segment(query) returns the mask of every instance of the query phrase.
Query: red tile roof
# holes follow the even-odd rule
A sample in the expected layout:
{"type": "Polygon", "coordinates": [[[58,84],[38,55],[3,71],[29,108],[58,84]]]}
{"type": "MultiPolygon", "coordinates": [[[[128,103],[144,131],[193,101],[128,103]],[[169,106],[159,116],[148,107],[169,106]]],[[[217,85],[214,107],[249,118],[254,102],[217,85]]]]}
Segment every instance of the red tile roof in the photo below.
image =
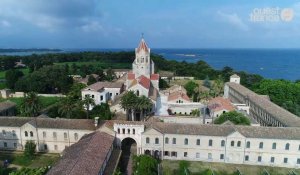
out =
{"type": "Polygon", "coordinates": [[[188,96],[184,93],[180,91],[175,92],[171,93],[168,97],[168,101],[172,101],[178,99],[183,99],[190,102],[190,100],[188,96]]]}
{"type": "Polygon", "coordinates": [[[151,82],[149,78],[148,78],[143,75],[139,76],[141,77],[138,77],[138,83],[147,89],[151,88],[150,87],[151,82]]]}
{"type": "Polygon", "coordinates": [[[151,80],[159,80],[159,74],[152,74],[150,77],[151,80]]]}
{"type": "Polygon", "coordinates": [[[135,74],[133,73],[128,73],[127,76],[128,78],[126,79],[131,80],[135,79],[135,74]]]}
{"type": "Polygon", "coordinates": [[[86,175],[84,174],[93,175],[98,175],[101,168],[104,169],[103,165],[105,160],[109,158],[107,155],[114,141],[114,137],[102,132],[97,131],[82,137],[80,141],[74,144],[65,150],[65,153],[58,163],[51,168],[47,175],[56,175],[61,174],[68,175],[66,174],[73,175],[86,175]]]}
{"type": "Polygon", "coordinates": [[[228,111],[231,111],[235,109],[233,105],[231,103],[229,99],[226,99],[222,97],[217,97],[215,98],[210,100],[208,106],[211,109],[215,111],[217,111],[224,110],[224,109],[228,111]]]}
{"type": "Polygon", "coordinates": [[[142,37],[142,40],[141,40],[137,49],[137,52],[141,52],[139,51],[144,50],[146,52],[150,51],[148,49],[148,47],[144,39],[142,37]]]}

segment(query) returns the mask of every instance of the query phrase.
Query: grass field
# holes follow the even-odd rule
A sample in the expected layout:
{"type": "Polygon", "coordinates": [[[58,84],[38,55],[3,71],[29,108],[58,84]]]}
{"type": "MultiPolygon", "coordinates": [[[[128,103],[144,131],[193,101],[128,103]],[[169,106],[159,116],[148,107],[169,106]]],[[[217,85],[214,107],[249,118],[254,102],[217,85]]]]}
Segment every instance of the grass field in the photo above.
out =
{"type": "MultiPolygon", "coordinates": [[[[18,69],[23,72],[24,76],[25,75],[29,74],[29,69],[27,68],[21,68],[23,69],[18,69]]],[[[5,79],[5,75],[6,71],[0,71],[0,79],[5,79]]]]}
{"type": "MultiPolygon", "coordinates": [[[[293,170],[295,172],[299,174],[300,174],[300,170],[298,169],[292,169],[275,167],[255,166],[247,165],[227,164],[223,163],[201,162],[190,162],[189,168],[188,169],[191,173],[193,175],[199,175],[204,174],[205,170],[209,169],[213,170],[214,174],[217,175],[227,175],[235,173],[238,169],[244,175],[258,175],[262,174],[265,170],[271,175],[288,175],[289,171],[293,170]]],[[[172,175],[176,174],[176,169],[179,169],[179,161],[177,161],[163,160],[162,163],[164,175],[172,175]]]]}
{"type": "Polygon", "coordinates": [[[103,68],[104,69],[110,68],[117,69],[122,69],[131,68],[131,64],[127,63],[108,63],[93,61],[91,62],[68,62],[56,63],[53,64],[57,65],[63,65],[68,64],[70,66],[75,63],[75,64],[79,66],[84,65],[92,65],[96,66],[95,65],[103,68]]]}
{"type": "Polygon", "coordinates": [[[24,157],[22,152],[0,152],[0,160],[1,164],[3,160],[9,160],[10,164],[13,164],[22,167],[36,168],[45,166],[52,165],[59,159],[59,154],[37,154],[32,160],[25,157],[24,157]]]}

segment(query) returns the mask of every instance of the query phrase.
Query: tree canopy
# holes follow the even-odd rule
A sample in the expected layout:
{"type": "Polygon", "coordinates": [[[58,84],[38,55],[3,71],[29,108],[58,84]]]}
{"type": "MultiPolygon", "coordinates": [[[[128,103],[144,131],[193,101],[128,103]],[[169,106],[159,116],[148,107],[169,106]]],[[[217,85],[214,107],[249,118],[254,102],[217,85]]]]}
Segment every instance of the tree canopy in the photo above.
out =
{"type": "Polygon", "coordinates": [[[233,124],[238,125],[250,125],[250,123],[251,123],[249,119],[241,113],[234,111],[229,111],[231,112],[227,112],[222,114],[217,118],[214,120],[214,124],[222,124],[227,121],[231,121],[233,124]]]}
{"type": "Polygon", "coordinates": [[[138,156],[134,156],[133,159],[133,174],[136,175],[157,175],[157,169],[158,161],[152,157],[148,155],[142,155],[138,156]]]}

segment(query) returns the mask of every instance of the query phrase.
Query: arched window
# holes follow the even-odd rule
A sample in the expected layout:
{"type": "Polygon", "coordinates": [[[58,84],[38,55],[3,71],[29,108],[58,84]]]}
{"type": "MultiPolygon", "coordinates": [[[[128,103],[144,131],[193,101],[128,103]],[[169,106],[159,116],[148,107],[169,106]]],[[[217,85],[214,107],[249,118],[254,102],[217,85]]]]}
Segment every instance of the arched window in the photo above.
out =
{"type": "Polygon", "coordinates": [[[146,139],[146,143],[149,144],[150,142],[150,138],[148,136],[146,139]]]}
{"type": "Polygon", "coordinates": [[[159,144],[159,138],[155,138],[155,144],[159,144]]]}
{"type": "Polygon", "coordinates": [[[68,137],[66,131],[64,134],[64,139],[68,139],[66,138],[68,137]]]}
{"type": "Polygon", "coordinates": [[[118,134],[120,134],[120,128],[117,129],[118,134]]]}
{"type": "Polygon", "coordinates": [[[285,150],[289,150],[290,144],[288,142],[285,147],[285,150]]]}
{"type": "Polygon", "coordinates": [[[172,144],[176,144],[176,138],[174,138],[173,137],[172,144]]]}
{"type": "Polygon", "coordinates": [[[248,148],[250,148],[250,141],[247,141],[246,146],[248,148]]]}
{"type": "Polygon", "coordinates": [[[78,133],[74,133],[74,138],[77,142],[78,138],[78,133]]]}
{"type": "Polygon", "coordinates": [[[25,137],[28,137],[28,133],[29,132],[25,131],[25,137]]]}
{"type": "Polygon", "coordinates": [[[189,139],[185,138],[184,143],[186,145],[188,145],[188,140],[189,139]]]}
{"type": "Polygon", "coordinates": [[[276,143],[273,143],[272,145],[272,149],[276,149],[276,143]]]}
{"type": "Polygon", "coordinates": [[[238,141],[237,143],[237,147],[241,147],[241,141],[238,141]]]}
{"type": "Polygon", "coordinates": [[[165,139],[165,144],[169,144],[169,138],[167,136],[165,139]]]}
{"type": "Polygon", "coordinates": [[[263,149],[263,142],[260,142],[259,144],[259,148],[262,149],[263,149]]]}
{"type": "Polygon", "coordinates": [[[125,129],[123,127],[122,132],[124,135],[125,133],[125,129]]]}
{"type": "Polygon", "coordinates": [[[234,141],[231,141],[231,146],[234,147],[234,141]]]}
{"type": "Polygon", "coordinates": [[[133,134],[135,134],[135,129],[133,129],[133,134]]]}
{"type": "Polygon", "coordinates": [[[130,134],[130,129],[127,129],[128,134],[130,134]]]}
{"type": "Polygon", "coordinates": [[[140,93],[138,89],[136,92],[137,97],[138,96],[139,96],[140,93]]]}
{"type": "Polygon", "coordinates": [[[222,140],[221,143],[221,147],[224,147],[225,145],[225,140],[222,140]]]}
{"type": "Polygon", "coordinates": [[[33,133],[34,132],[30,131],[30,137],[33,137],[33,133]]]}

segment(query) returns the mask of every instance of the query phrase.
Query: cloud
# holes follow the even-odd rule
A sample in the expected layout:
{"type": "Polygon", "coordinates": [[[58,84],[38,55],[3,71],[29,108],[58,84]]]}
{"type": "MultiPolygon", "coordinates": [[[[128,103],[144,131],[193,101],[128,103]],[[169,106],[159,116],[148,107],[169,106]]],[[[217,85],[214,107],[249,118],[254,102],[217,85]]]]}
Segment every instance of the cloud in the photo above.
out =
{"type": "Polygon", "coordinates": [[[85,32],[97,32],[105,30],[103,28],[103,27],[99,22],[95,21],[92,21],[88,23],[81,26],[81,29],[85,32]]]}
{"type": "Polygon", "coordinates": [[[3,27],[10,27],[11,25],[11,23],[5,20],[1,20],[3,21],[0,21],[0,26],[3,27]]]}
{"type": "Polygon", "coordinates": [[[231,14],[224,13],[220,11],[217,12],[218,17],[220,17],[223,21],[228,23],[237,28],[244,31],[248,31],[249,30],[249,26],[243,22],[241,18],[235,13],[231,14]]]}

